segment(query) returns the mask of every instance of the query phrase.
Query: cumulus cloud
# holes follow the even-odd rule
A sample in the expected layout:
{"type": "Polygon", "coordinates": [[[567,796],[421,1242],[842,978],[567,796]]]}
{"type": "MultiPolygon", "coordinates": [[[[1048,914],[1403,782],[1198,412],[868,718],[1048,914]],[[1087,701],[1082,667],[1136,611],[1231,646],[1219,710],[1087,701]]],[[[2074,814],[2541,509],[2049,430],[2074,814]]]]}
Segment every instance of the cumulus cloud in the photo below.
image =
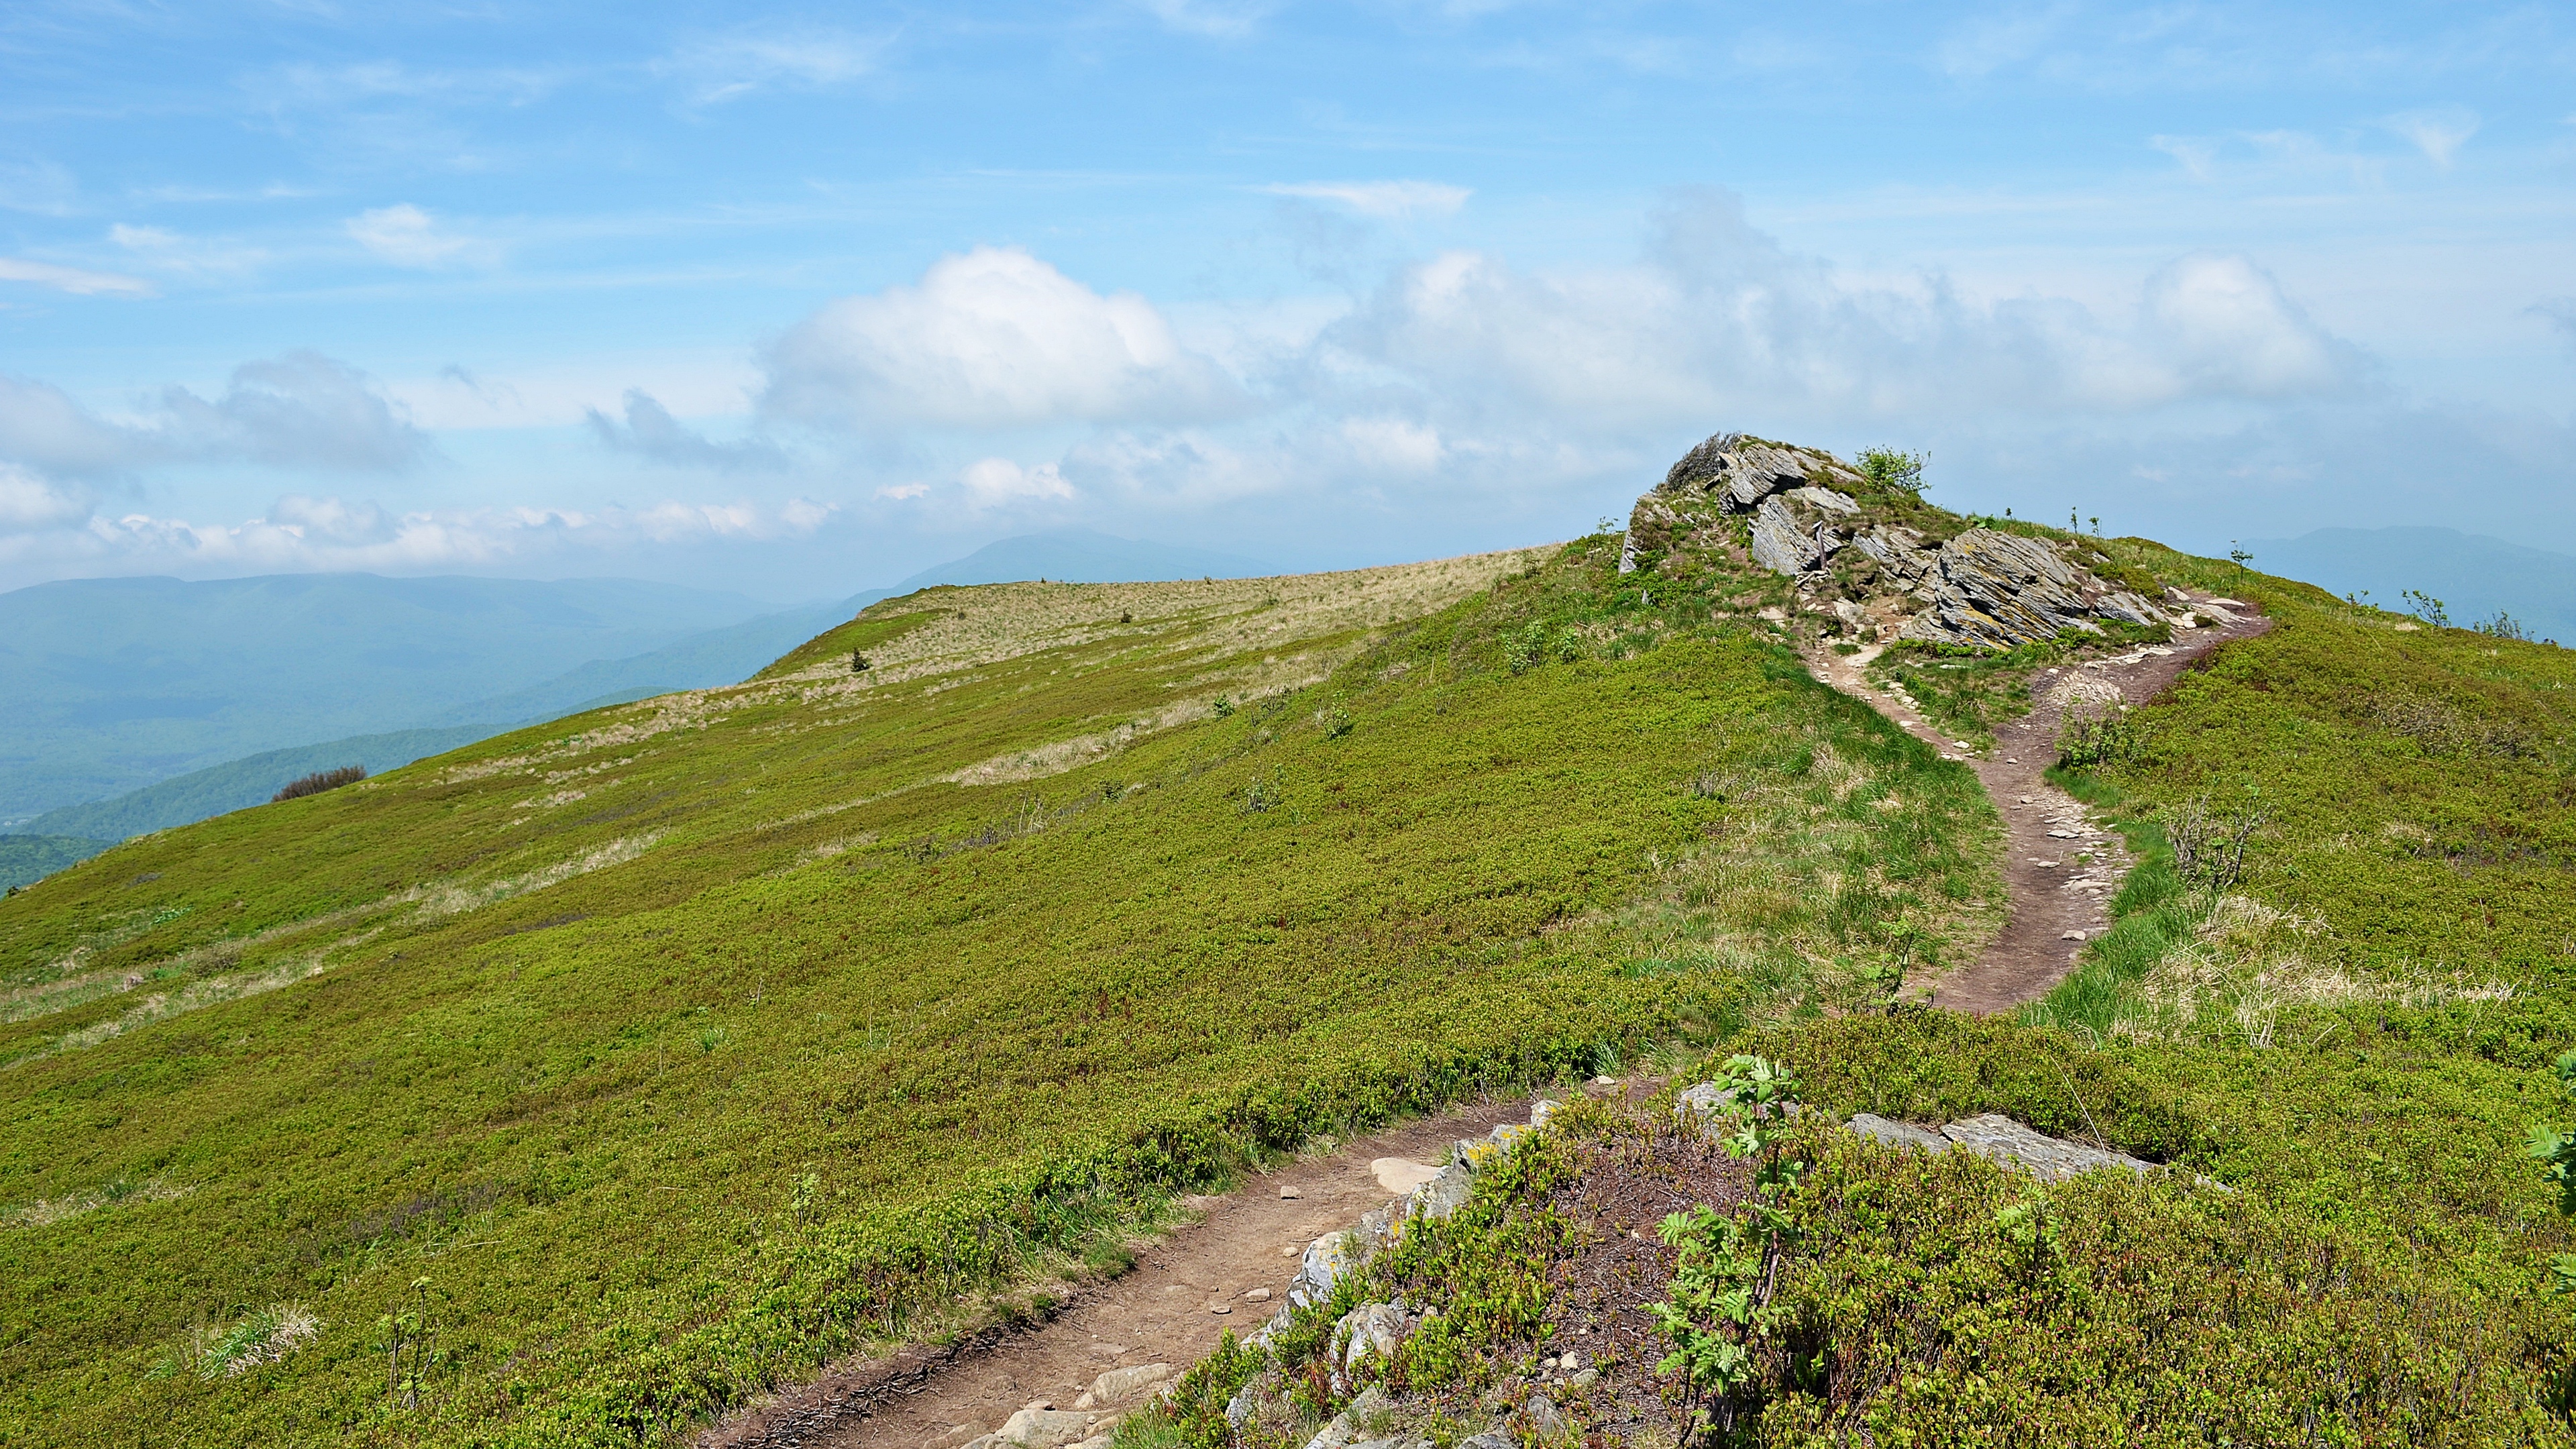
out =
{"type": "Polygon", "coordinates": [[[990,508],[1034,501],[1058,501],[1073,498],[1074,490],[1053,462],[1026,468],[1008,459],[995,457],[978,460],[961,471],[959,481],[969,501],[977,507],[990,508]]]}
{"type": "Polygon", "coordinates": [[[2336,391],[2359,368],[2357,353],[2326,334],[2284,295],[2274,278],[2241,256],[2203,255],[2183,258],[2159,270],[2146,282],[2142,346],[2150,393],[2275,399],[2336,391]]]}
{"type": "Polygon", "coordinates": [[[875,73],[892,38],[856,35],[836,29],[747,31],[698,41],[681,47],[655,66],[657,73],[682,81],[693,104],[720,104],[767,88],[821,89],[857,81],[875,73]]]}
{"type": "Polygon", "coordinates": [[[47,287],[73,295],[143,297],[153,296],[155,291],[150,283],[137,278],[22,259],[0,257],[0,281],[20,282],[47,287]]]}
{"type": "Polygon", "coordinates": [[[162,463],[252,462],[274,466],[363,472],[400,470],[432,454],[430,440],[359,371],[316,352],[298,351],[236,367],[224,391],[210,399],[178,385],[163,389],[149,412],[132,423],[103,419],[49,383],[0,377],[0,458],[54,477],[95,478],[162,463]]]}
{"type": "Polygon", "coordinates": [[[772,444],[756,439],[718,444],[685,426],[651,395],[640,389],[629,389],[624,396],[624,422],[613,420],[595,408],[585,410],[586,423],[595,437],[612,450],[633,454],[661,464],[727,471],[780,469],[789,462],[784,453],[772,444]]]}
{"type": "Polygon", "coordinates": [[[435,269],[454,263],[482,264],[495,259],[495,251],[488,243],[456,233],[442,226],[431,214],[417,206],[406,203],[365,211],[343,223],[346,234],[380,259],[395,266],[418,269],[435,269]]]}
{"type": "Polygon", "coordinates": [[[1181,345],[1167,321],[1149,301],[1133,293],[1098,294],[1021,249],[984,247],[933,263],[917,284],[833,301],[790,330],[769,350],[763,411],[772,416],[820,426],[1008,428],[1071,422],[1167,421],[1221,415],[1243,405],[1238,384],[1210,359],[1181,345]]]}
{"type": "Polygon", "coordinates": [[[56,483],[23,468],[0,463],[0,535],[26,534],[75,526],[86,521],[94,510],[94,501],[86,489],[56,483]]]}
{"type": "Polygon", "coordinates": [[[160,400],[168,421],[159,429],[161,445],[177,456],[213,460],[239,459],[276,466],[359,471],[397,471],[431,454],[431,441],[357,369],[307,349],[236,367],[223,394],[208,400],[183,387],[166,388],[160,400]]]}
{"type": "Polygon", "coordinates": [[[1378,182],[1273,184],[1262,189],[1272,194],[1336,202],[1362,214],[1387,219],[1406,219],[1416,215],[1448,215],[1456,213],[1473,194],[1469,188],[1424,181],[1399,180],[1378,182]]]}
{"type": "Polygon", "coordinates": [[[1631,266],[1556,273],[1526,273],[1489,254],[1455,250],[1405,268],[1357,311],[1325,330],[1324,343],[1363,367],[1393,371],[1451,407],[1466,399],[1490,414],[1522,411],[1598,427],[1785,409],[1805,417],[1919,416],[1948,409],[2125,411],[2208,397],[2275,398],[2336,392],[2357,380],[2361,359],[2291,304],[2268,274],[2241,257],[2186,257],[2148,278],[2130,315],[2102,315],[2070,299],[1970,299],[1936,276],[1910,289],[1851,285],[1821,261],[1793,256],[1747,222],[1732,196],[1702,191],[1666,212],[1645,258],[1631,266]]]}

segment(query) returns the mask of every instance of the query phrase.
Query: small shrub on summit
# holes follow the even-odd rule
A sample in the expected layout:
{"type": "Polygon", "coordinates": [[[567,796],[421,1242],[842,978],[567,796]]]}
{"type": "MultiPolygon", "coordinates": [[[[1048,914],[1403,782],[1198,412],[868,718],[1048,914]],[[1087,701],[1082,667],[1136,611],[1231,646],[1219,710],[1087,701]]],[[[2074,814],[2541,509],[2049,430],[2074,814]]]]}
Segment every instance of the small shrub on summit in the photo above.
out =
{"type": "Polygon", "coordinates": [[[365,779],[368,773],[362,765],[351,765],[314,773],[290,781],[272,796],[271,803],[276,803],[324,792],[365,779]]]}

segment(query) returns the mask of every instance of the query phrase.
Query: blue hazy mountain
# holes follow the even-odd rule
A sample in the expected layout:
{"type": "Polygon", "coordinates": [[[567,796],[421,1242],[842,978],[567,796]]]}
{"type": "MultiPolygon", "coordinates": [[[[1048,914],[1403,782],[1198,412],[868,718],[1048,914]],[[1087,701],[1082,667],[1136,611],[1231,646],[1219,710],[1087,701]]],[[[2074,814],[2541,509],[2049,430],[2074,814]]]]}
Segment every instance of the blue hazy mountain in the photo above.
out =
{"type": "Polygon", "coordinates": [[[632,581],[393,580],[361,575],[298,576],[188,585],[166,579],[81,581],[0,594],[0,687],[28,705],[0,728],[0,835],[1,878],[33,877],[116,840],[262,803],[290,778],[354,763],[376,774],[528,723],[660,693],[736,682],[879,600],[920,587],[1044,578],[1091,582],[1258,575],[1263,564],[1221,553],[1066,530],[1007,539],[918,573],[892,589],[872,589],[831,604],[762,613],[741,597],[632,581]],[[689,619],[752,613],[750,617],[688,631],[689,619]],[[82,781],[149,782],[80,794],[82,781]],[[281,735],[291,743],[243,750],[281,735]]]}
{"type": "Polygon", "coordinates": [[[450,577],[403,579],[336,573],[196,582],[154,578],[65,581],[0,593],[0,773],[0,822],[18,821],[56,806],[92,800],[261,751],[424,725],[485,698],[542,685],[592,661],[641,655],[764,612],[743,596],[617,579],[538,581],[450,577]]]}
{"type": "Polygon", "coordinates": [[[2461,625],[2506,612],[2533,634],[2576,646],[2576,557],[2441,527],[2414,526],[2371,529],[2327,528],[2292,539],[2249,541],[2254,566],[2266,572],[2311,582],[2342,596],[2367,593],[2367,602],[2400,612],[2409,609],[2402,592],[2417,589],[2445,602],[2450,619],[2461,625]]]}

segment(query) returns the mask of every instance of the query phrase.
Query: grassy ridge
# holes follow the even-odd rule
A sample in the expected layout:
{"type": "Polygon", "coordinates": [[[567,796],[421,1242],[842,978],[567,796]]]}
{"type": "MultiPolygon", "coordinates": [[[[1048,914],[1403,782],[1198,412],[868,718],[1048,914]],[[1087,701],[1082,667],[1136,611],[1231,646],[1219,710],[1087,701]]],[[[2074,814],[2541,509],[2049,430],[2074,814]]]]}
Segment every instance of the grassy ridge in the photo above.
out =
{"type": "Polygon", "coordinates": [[[1521,560],[1232,585],[997,587],[883,606],[903,627],[738,689],[652,701],[505,737],[358,786],[132,842],[0,905],[12,1008],[0,1031],[0,1203],[11,1207],[0,1435],[12,1443],[652,1443],[776,1376],[912,1325],[950,1296],[1077,1256],[1094,1235],[1262,1150],[1477,1087],[1594,1066],[1634,1042],[1869,1000],[1883,957],[1933,963],[1992,923],[1991,815],[1967,774],[1809,680],[1778,642],[1705,624],[1706,598],[1625,593],[1597,539],[1521,572],[1521,560]]]}

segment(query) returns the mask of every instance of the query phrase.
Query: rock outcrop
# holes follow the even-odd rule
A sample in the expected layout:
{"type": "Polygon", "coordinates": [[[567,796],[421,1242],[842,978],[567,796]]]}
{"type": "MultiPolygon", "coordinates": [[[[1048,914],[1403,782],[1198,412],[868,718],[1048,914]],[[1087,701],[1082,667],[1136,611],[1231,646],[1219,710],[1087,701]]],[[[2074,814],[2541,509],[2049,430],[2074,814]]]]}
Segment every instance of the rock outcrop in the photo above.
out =
{"type": "Polygon", "coordinates": [[[1873,493],[1863,473],[1827,452],[1722,433],[1691,449],[1633,509],[1620,563],[1621,573],[1686,567],[1694,554],[1720,549],[1798,583],[1803,602],[1847,633],[2001,649],[2076,632],[2102,633],[2104,620],[2151,627],[2177,623],[2155,601],[2096,576],[2080,546],[1990,527],[1956,528],[1959,520],[1892,492],[1873,493]]]}
{"type": "Polygon", "coordinates": [[[1929,1129],[1865,1113],[1854,1116],[1847,1125],[1854,1131],[1887,1143],[1935,1154],[1957,1148],[1975,1152],[1996,1161],[2022,1167],[2044,1180],[2060,1181],[2090,1170],[2110,1167],[2144,1175],[2155,1170],[2156,1165],[2130,1155],[2048,1136],[2007,1117],[1989,1113],[1929,1129]]]}

